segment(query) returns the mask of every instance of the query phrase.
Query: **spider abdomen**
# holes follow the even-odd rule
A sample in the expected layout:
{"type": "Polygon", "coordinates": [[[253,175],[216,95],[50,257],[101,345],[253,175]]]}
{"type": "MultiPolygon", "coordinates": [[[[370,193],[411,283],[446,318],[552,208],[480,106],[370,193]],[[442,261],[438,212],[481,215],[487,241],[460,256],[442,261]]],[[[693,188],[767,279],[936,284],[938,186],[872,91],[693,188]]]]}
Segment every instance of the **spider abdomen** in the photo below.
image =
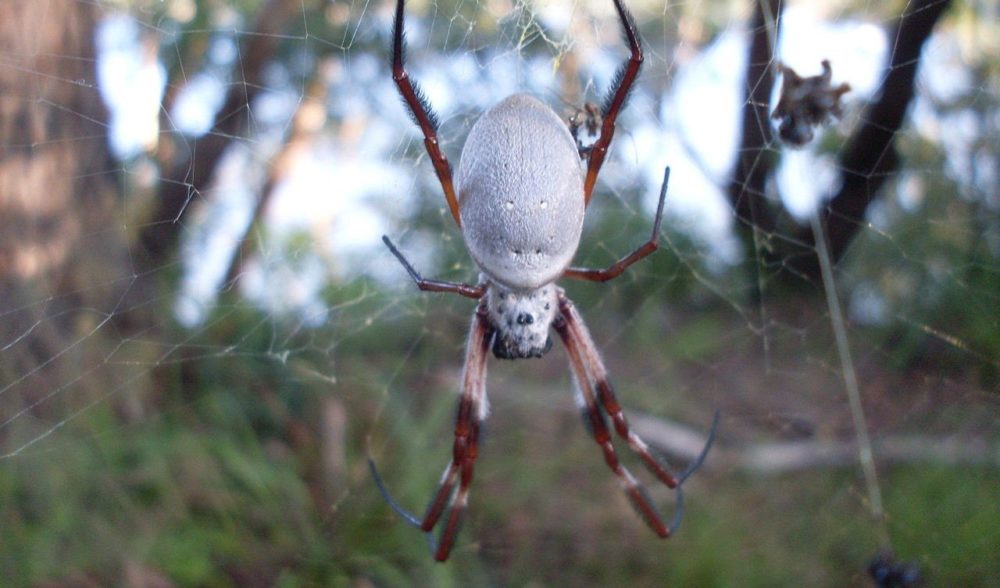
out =
{"type": "Polygon", "coordinates": [[[482,115],[470,132],[463,150],[456,178],[463,234],[471,255],[483,271],[494,281],[516,290],[534,290],[557,279],[570,263],[579,243],[584,217],[583,170],[577,146],[564,122],[544,103],[527,94],[516,94],[505,99],[482,115]]]}

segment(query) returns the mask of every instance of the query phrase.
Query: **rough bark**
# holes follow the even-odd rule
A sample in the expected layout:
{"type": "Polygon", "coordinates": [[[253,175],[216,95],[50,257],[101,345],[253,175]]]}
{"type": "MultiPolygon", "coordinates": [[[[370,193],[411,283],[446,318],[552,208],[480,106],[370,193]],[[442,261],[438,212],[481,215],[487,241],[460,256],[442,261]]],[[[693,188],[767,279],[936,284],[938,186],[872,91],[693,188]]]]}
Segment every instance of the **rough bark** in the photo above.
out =
{"type": "MultiPolygon", "coordinates": [[[[8,0],[0,3],[0,318],[0,423],[24,409],[36,414],[59,403],[88,402],[95,388],[108,388],[101,372],[79,384],[87,392],[63,395],[75,378],[103,364],[107,350],[96,336],[129,284],[131,273],[127,260],[120,220],[114,218],[122,212],[115,167],[108,152],[106,138],[107,114],[96,84],[94,28],[101,15],[98,4],[73,0],[8,0]]],[[[0,427],[0,455],[12,451],[10,442],[24,444],[17,435],[37,422],[32,419],[19,419],[14,426],[0,427]]]]}
{"type": "Polygon", "coordinates": [[[114,177],[105,143],[106,112],[96,85],[93,32],[98,13],[96,6],[71,0],[15,0],[0,3],[0,199],[0,276],[6,284],[36,280],[48,281],[59,292],[69,285],[61,274],[81,252],[79,248],[84,237],[95,244],[101,239],[92,235],[101,228],[109,208],[114,206],[114,177]]]}

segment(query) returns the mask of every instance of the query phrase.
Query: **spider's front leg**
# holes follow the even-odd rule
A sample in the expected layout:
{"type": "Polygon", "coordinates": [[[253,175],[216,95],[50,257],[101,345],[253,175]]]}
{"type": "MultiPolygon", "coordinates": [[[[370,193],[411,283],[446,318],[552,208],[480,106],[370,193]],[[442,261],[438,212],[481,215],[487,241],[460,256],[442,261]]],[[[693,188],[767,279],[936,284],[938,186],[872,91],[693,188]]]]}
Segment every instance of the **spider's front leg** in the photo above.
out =
{"type": "Polygon", "coordinates": [[[592,339],[573,303],[560,291],[559,298],[560,313],[553,325],[561,337],[569,355],[571,368],[577,385],[589,427],[596,441],[601,447],[607,464],[619,479],[634,508],[656,534],[665,539],[675,532],[680,523],[683,512],[683,497],[680,485],[702,465],[714,441],[718,418],[716,414],[706,443],[700,454],[682,474],[675,476],[654,456],[640,436],[631,430],[615,395],[602,360],[592,339]],[[677,490],[677,510],[669,525],[665,524],[660,514],[643,487],[625,466],[621,464],[614,448],[606,418],[611,419],[616,432],[640,458],[644,464],[664,485],[677,490]]]}
{"type": "Polygon", "coordinates": [[[392,76],[399,92],[409,109],[414,121],[419,126],[424,137],[425,148],[430,158],[442,188],[451,213],[456,223],[461,226],[460,210],[453,183],[450,164],[447,158],[441,150],[437,134],[439,122],[427,99],[418,86],[410,77],[405,68],[405,57],[406,49],[404,29],[404,0],[397,0],[393,29],[392,76]]]}
{"type": "Polygon", "coordinates": [[[474,463],[478,455],[478,444],[480,425],[486,415],[487,409],[485,392],[486,358],[495,332],[489,323],[486,302],[482,301],[477,308],[470,330],[464,368],[462,393],[459,400],[454,435],[452,458],[444,472],[437,491],[428,506],[423,518],[418,518],[401,507],[389,494],[373,462],[369,459],[369,465],[378,488],[392,509],[408,522],[425,532],[434,558],[438,561],[445,561],[449,555],[460,526],[473,476],[474,463]],[[437,542],[431,533],[446,510],[450,510],[437,542]]]}
{"type": "Polygon", "coordinates": [[[634,19],[625,7],[622,0],[613,0],[622,26],[623,35],[629,47],[630,53],[629,59],[624,62],[615,75],[613,84],[606,98],[601,112],[602,118],[600,135],[590,149],[588,155],[588,164],[584,187],[584,195],[585,203],[589,203],[598,176],[614,134],[616,120],[627,99],[643,61],[643,52],[634,19]]]}

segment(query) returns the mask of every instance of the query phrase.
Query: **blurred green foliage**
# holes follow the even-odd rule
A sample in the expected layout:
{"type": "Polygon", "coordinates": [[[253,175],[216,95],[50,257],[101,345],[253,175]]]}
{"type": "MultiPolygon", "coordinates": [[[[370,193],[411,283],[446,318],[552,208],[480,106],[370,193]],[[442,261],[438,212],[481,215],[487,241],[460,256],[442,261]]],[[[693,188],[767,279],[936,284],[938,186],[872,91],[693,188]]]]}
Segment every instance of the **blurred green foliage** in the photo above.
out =
{"type": "MultiPolygon", "coordinates": [[[[121,421],[114,401],[102,403],[66,425],[46,451],[4,460],[0,486],[4,531],[0,536],[0,562],[9,586],[115,584],[133,564],[167,577],[180,586],[273,585],[290,586],[511,585],[762,586],[785,585],[839,586],[863,584],[863,565],[877,550],[863,503],[860,481],[853,472],[816,470],[774,477],[705,471],[689,483],[686,518],[679,534],[667,542],[656,540],[633,514],[573,411],[556,408],[570,403],[565,392],[536,381],[519,402],[503,402],[488,427],[466,525],[449,564],[433,564],[421,534],[396,517],[378,494],[364,464],[370,449],[396,498],[417,512],[430,495],[448,453],[458,354],[429,333],[421,345],[393,335],[400,325],[363,329],[357,339],[338,336],[336,384],[314,376],[307,351],[275,357],[273,333],[251,312],[240,312],[214,324],[200,342],[217,349],[219,332],[258,333],[243,339],[237,353],[204,356],[160,368],[156,414],[134,424],[121,421]],[[332,482],[323,471],[323,453],[330,450],[320,415],[330,401],[342,403],[350,416],[343,440],[346,466],[332,482]],[[448,366],[442,386],[428,369],[437,361],[448,366]]],[[[906,466],[883,470],[890,533],[900,554],[912,554],[933,585],[990,586],[1000,577],[996,548],[1000,541],[1000,471],[988,468],[906,466]]],[[[695,347],[719,326],[702,316],[674,337],[695,347]]],[[[497,395],[520,389],[508,370],[498,368],[497,395]]],[[[319,331],[282,346],[315,351],[319,331]]],[[[448,309],[427,311],[426,322],[450,322],[455,315],[448,309]]],[[[654,395],[628,381],[629,401],[654,395]]],[[[670,494],[651,488],[658,501],[670,508],[670,494]]]]}

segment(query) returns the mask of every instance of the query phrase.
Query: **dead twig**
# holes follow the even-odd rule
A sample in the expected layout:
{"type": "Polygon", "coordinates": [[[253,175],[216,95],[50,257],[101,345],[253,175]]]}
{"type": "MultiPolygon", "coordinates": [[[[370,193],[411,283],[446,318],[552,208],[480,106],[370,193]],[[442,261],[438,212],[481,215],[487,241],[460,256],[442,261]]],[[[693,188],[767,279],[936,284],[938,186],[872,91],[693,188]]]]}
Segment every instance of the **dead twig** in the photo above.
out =
{"type": "MultiPolygon", "coordinates": [[[[756,474],[773,475],[809,469],[847,467],[856,465],[858,452],[855,441],[825,440],[805,440],[748,444],[741,447],[727,447],[723,438],[713,450],[706,461],[706,468],[718,468],[722,465],[756,474]]],[[[884,463],[935,463],[949,465],[980,465],[1000,467],[1000,443],[977,438],[971,439],[956,436],[936,437],[917,435],[903,435],[872,439],[872,447],[875,460],[884,463]]],[[[652,446],[669,457],[679,460],[695,459],[705,443],[705,435],[686,426],[647,415],[635,415],[630,419],[634,429],[652,446]]]]}

